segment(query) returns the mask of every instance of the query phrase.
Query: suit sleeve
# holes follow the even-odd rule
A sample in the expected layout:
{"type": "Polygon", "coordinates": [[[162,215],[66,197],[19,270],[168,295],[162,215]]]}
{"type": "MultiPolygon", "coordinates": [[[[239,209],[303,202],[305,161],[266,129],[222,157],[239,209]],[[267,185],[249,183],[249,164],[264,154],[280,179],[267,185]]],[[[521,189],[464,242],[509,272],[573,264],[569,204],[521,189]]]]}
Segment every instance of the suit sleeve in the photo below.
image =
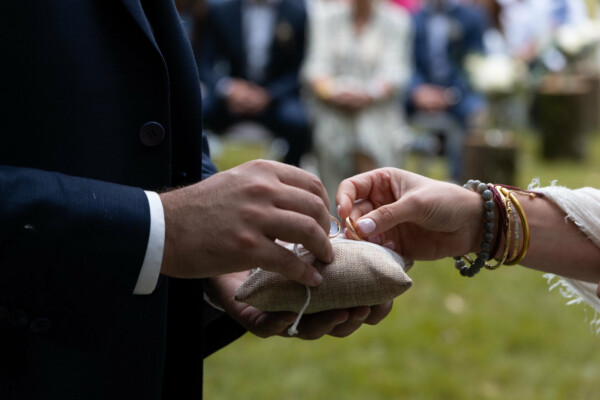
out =
{"type": "Polygon", "coordinates": [[[212,161],[210,157],[210,151],[209,146],[206,135],[203,131],[202,136],[202,179],[205,179],[213,175],[218,172],[217,168],[212,161]]]}
{"type": "Polygon", "coordinates": [[[0,166],[0,325],[37,335],[58,343],[88,351],[101,352],[107,345],[114,327],[131,298],[142,264],[148,240],[150,221],[148,201],[144,192],[140,189],[32,169],[0,166]]]}

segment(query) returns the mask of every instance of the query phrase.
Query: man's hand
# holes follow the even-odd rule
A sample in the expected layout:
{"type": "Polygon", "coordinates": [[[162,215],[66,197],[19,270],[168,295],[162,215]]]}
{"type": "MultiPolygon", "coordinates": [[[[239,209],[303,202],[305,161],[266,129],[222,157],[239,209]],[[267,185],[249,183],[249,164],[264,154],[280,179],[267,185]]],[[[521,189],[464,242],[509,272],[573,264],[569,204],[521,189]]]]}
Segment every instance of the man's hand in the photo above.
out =
{"type": "Polygon", "coordinates": [[[295,167],[271,161],[256,160],[217,174],[199,183],[184,188],[161,194],[165,215],[166,237],[161,273],[168,276],[183,278],[203,278],[260,267],[266,270],[278,272],[300,283],[315,286],[321,282],[322,278],[316,269],[276,243],[275,239],[301,244],[323,262],[333,261],[333,251],[329,239],[330,222],[328,207],[329,201],[323,186],[316,176],[295,167]]]}
{"type": "Polygon", "coordinates": [[[428,112],[437,112],[445,110],[450,106],[445,94],[445,88],[439,86],[427,84],[423,84],[415,89],[412,95],[412,100],[416,108],[428,112]]]}
{"type": "MultiPolygon", "coordinates": [[[[247,304],[234,301],[234,292],[245,280],[251,272],[246,272],[234,273],[211,278],[208,289],[213,297],[217,298],[228,314],[248,330],[259,337],[266,338],[272,336],[278,336],[289,337],[287,330],[294,322],[297,315],[291,312],[264,312],[247,304]]],[[[302,316],[298,329],[299,333],[297,337],[309,340],[317,339],[325,335],[329,335],[337,337],[345,337],[353,333],[364,323],[374,325],[378,323],[388,315],[392,307],[392,301],[381,305],[370,307],[359,307],[351,309],[326,311],[302,316]]]]}
{"type": "Polygon", "coordinates": [[[271,99],[267,91],[263,88],[251,82],[240,79],[232,79],[230,83],[230,88],[226,98],[229,111],[234,115],[247,116],[253,116],[259,114],[264,111],[269,104],[271,99]]]}

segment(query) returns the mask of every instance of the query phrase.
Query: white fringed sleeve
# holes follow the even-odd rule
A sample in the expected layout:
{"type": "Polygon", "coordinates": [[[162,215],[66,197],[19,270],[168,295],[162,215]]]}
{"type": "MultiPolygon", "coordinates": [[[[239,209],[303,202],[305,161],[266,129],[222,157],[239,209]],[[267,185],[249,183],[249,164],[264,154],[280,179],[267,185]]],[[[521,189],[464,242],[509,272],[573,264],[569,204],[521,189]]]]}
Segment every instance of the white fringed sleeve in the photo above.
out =
{"type": "MultiPolygon", "coordinates": [[[[600,247],[600,190],[587,187],[573,190],[553,184],[552,186],[540,188],[535,181],[529,188],[542,193],[566,213],[568,218],[574,222],[579,228],[596,246],[600,247]]],[[[562,295],[571,300],[566,304],[586,303],[595,310],[595,317],[591,323],[597,333],[600,333],[600,300],[596,295],[597,285],[590,283],[551,274],[544,274],[551,286],[550,290],[559,288],[562,295]]]]}

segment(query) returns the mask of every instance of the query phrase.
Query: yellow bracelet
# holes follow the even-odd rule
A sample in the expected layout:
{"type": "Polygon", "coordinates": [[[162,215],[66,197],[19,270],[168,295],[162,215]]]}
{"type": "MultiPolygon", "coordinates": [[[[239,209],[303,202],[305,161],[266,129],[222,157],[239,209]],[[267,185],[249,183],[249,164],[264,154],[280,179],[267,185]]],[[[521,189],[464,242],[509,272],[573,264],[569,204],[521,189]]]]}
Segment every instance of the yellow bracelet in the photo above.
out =
{"type": "Polygon", "coordinates": [[[528,222],[522,206],[515,196],[513,191],[509,191],[508,195],[511,201],[514,205],[519,215],[523,229],[523,245],[521,250],[515,258],[506,262],[505,261],[505,265],[515,265],[521,262],[524,258],[527,252],[529,246],[530,240],[530,232],[528,222]]]}

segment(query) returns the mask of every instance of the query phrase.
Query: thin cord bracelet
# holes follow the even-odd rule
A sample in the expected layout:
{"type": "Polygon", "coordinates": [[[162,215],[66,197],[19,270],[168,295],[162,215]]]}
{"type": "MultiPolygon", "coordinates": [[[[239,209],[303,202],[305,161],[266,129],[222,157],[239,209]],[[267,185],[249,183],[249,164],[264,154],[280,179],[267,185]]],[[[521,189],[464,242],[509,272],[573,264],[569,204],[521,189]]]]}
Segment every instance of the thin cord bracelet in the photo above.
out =
{"type": "Polygon", "coordinates": [[[501,193],[500,193],[496,185],[490,185],[490,190],[492,190],[494,197],[494,202],[496,203],[498,218],[498,222],[494,241],[494,245],[490,254],[492,259],[498,253],[499,247],[501,241],[500,239],[505,236],[506,228],[506,224],[502,222],[507,220],[507,213],[505,203],[501,193]]]}

